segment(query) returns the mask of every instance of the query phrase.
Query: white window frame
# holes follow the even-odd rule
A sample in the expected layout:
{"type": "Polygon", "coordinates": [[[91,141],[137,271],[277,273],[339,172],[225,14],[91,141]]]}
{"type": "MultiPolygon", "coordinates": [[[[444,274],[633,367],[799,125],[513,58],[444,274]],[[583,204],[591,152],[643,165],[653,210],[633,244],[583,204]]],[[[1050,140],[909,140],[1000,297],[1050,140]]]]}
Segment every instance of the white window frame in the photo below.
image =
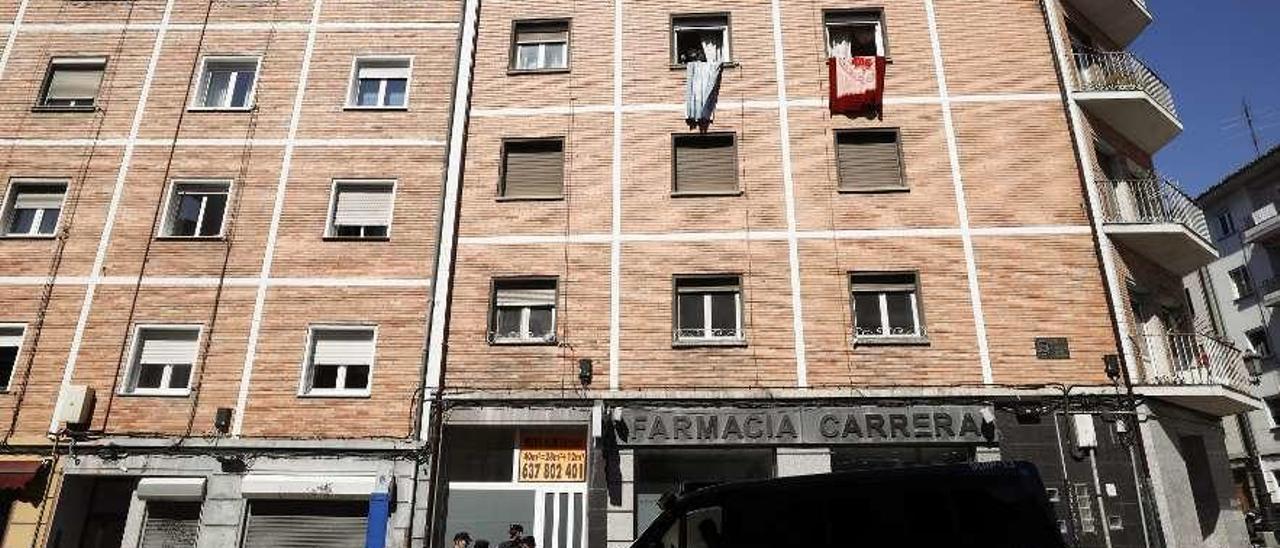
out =
{"type": "Polygon", "coordinates": [[[532,72],[565,71],[570,69],[570,59],[571,25],[568,19],[549,19],[547,20],[518,20],[513,22],[511,51],[510,70],[517,72],[532,72]],[[535,26],[541,24],[563,24],[565,28],[565,41],[531,41],[521,42],[519,38],[521,25],[535,26]],[[537,67],[531,68],[519,68],[520,50],[521,45],[528,45],[537,47],[538,54],[537,59],[537,67]],[[564,66],[546,66],[546,53],[548,44],[564,44],[564,66]]]}
{"type": "Polygon", "coordinates": [[[47,65],[46,74],[37,99],[37,108],[56,110],[60,109],[79,110],[89,110],[98,108],[102,90],[102,82],[106,77],[105,72],[108,60],[105,56],[90,56],[88,57],[54,57],[47,65]],[[99,85],[93,97],[81,98],[74,98],[88,100],[90,104],[55,105],[48,104],[48,93],[57,65],[99,65],[102,74],[99,81],[99,85]]]}
{"type": "MultiPolygon", "coordinates": [[[[191,94],[189,110],[198,111],[250,111],[256,106],[256,89],[261,79],[261,68],[262,60],[261,56],[249,55],[208,55],[202,57],[200,61],[200,73],[194,84],[191,94]],[[229,102],[234,96],[235,82],[230,82],[227,96],[228,106],[212,106],[204,105],[204,91],[208,84],[210,63],[247,63],[251,61],[254,65],[254,78],[246,95],[246,104],[240,107],[230,106],[229,102]]],[[[241,73],[237,72],[237,82],[241,73]]]]}
{"type": "Polygon", "coordinates": [[[171,180],[166,195],[164,206],[165,217],[159,227],[157,237],[188,240],[213,239],[218,239],[225,236],[226,222],[231,209],[234,183],[234,179],[213,179],[181,178],[171,180]],[[205,209],[208,200],[202,202],[195,234],[188,236],[172,234],[172,224],[175,219],[176,212],[178,188],[183,185],[226,185],[226,203],[221,224],[216,235],[200,236],[200,229],[203,228],[205,209]]]}
{"type": "Polygon", "coordinates": [[[361,55],[353,58],[346,103],[345,108],[353,110],[408,110],[410,102],[410,95],[412,87],[415,57],[411,55],[389,55],[361,55]],[[405,68],[407,72],[403,105],[386,105],[386,79],[381,79],[378,95],[378,105],[358,105],[359,83],[359,71],[363,63],[377,63],[380,62],[405,62],[405,68]]]}
{"type": "Polygon", "coordinates": [[[684,31],[695,31],[720,30],[722,34],[722,66],[732,65],[735,63],[731,41],[731,34],[732,16],[727,13],[709,13],[705,14],[691,13],[672,14],[670,21],[670,61],[673,66],[683,66],[687,63],[679,62],[679,32],[684,31]],[[712,18],[723,18],[725,23],[718,25],[682,24],[681,20],[709,19],[712,18]]]}
{"type": "Polygon", "coordinates": [[[1246,266],[1242,266],[1227,270],[1228,279],[1233,295],[1233,300],[1239,300],[1253,295],[1254,291],[1252,285],[1252,277],[1246,266]],[[1237,271],[1243,273],[1242,282],[1245,287],[1241,288],[1234,275],[1237,271]]]}
{"type": "Polygon", "coordinates": [[[331,180],[330,195],[323,238],[329,239],[352,240],[358,241],[365,240],[386,240],[391,238],[395,214],[395,207],[398,189],[398,179],[387,178],[383,179],[338,178],[331,180]],[[339,186],[357,186],[360,185],[391,185],[391,208],[389,212],[385,236],[342,236],[337,234],[336,214],[337,210],[338,190],[339,186]]]}
{"type": "MultiPolygon", "coordinates": [[[[676,283],[675,340],[680,343],[739,342],[745,341],[745,333],[743,327],[743,298],[742,278],[737,276],[737,289],[733,291],[709,290],[680,292],[680,283],[688,283],[702,278],[696,277],[677,278],[676,283]],[[735,334],[731,336],[716,336],[713,331],[712,306],[713,294],[733,293],[734,297],[735,317],[735,334]],[[688,336],[683,334],[680,322],[680,296],[689,294],[701,294],[703,311],[703,336],[688,336]]],[[[725,276],[724,278],[736,278],[733,276],[725,276]]]]}
{"type": "MultiPolygon", "coordinates": [[[[306,337],[305,353],[300,376],[297,396],[304,398],[367,398],[371,396],[377,360],[378,344],[378,324],[314,324],[308,326],[306,337]],[[325,331],[355,331],[357,330],[368,331],[372,333],[370,342],[373,350],[369,366],[368,380],[364,389],[349,389],[345,388],[323,389],[310,388],[314,374],[314,352],[317,333],[325,331]]],[[[341,365],[335,382],[339,386],[345,385],[346,367],[341,365]]]]}
{"type": "Polygon", "coordinates": [[[1238,232],[1234,221],[1234,217],[1230,210],[1225,210],[1217,214],[1216,218],[1221,238],[1225,238],[1234,235],[1238,232]]]}
{"type": "Polygon", "coordinates": [[[133,331],[128,366],[117,394],[128,396],[161,396],[182,397],[189,396],[192,392],[192,382],[197,374],[197,368],[200,361],[204,334],[204,324],[135,324],[133,331]],[[143,341],[140,335],[145,331],[191,331],[196,330],[195,351],[186,388],[180,389],[167,388],[170,382],[173,369],[171,364],[165,364],[160,388],[136,388],[136,379],[140,366],[139,359],[143,341]]]}
{"type": "Polygon", "coordinates": [[[532,278],[503,278],[494,280],[492,303],[492,334],[490,339],[493,344],[551,344],[557,342],[559,287],[559,280],[555,278],[550,278],[530,277],[532,278]],[[534,337],[530,330],[531,309],[542,307],[524,306],[517,307],[511,306],[501,307],[497,305],[497,296],[501,285],[505,283],[519,283],[521,282],[549,282],[553,287],[556,296],[551,307],[551,323],[548,335],[544,338],[534,337]],[[498,314],[501,309],[520,309],[520,335],[516,337],[500,337],[498,333],[498,314]]]}
{"type": "Polygon", "coordinates": [[[850,287],[851,321],[853,325],[853,336],[855,341],[873,341],[906,339],[910,340],[923,339],[926,335],[919,304],[920,286],[919,274],[915,272],[854,272],[849,275],[850,287]],[[856,295],[861,294],[875,294],[878,298],[880,321],[880,328],[887,331],[890,324],[887,301],[889,293],[902,293],[898,291],[861,291],[855,290],[856,284],[854,280],[856,276],[870,274],[899,275],[911,275],[914,280],[914,287],[910,293],[910,300],[913,322],[913,332],[909,334],[896,334],[892,333],[874,334],[862,334],[858,333],[856,302],[856,295]]]}
{"type": "Polygon", "coordinates": [[[1249,348],[1263,358],[1267,358],[1271,357],[1273,351],[1270,347],[1269,333],[1262,327],[1256,327],[1258,328],[1249,329],[1244,332],[1246,342],[1248,343],[1249,348]],[[1249,335],[1255,333],[1261,333],[1263,339],[1263,343],[1266,347],[1267,352],[1263,353],[1257,347],[1249,335]]]}
{"type": "Polygon", "coordinates": [[[3,203],[3,208],[0,212],[0,238],[47,239],[55,238],[61,228],[64,216],[61,212],[65,209],[67,194],[70,189],[70,183],[67,179],[13,178],[9,183],[6,190],[3,203]],[[51,234],[43,234],[38,232],[46,210],[41,209],[32,223],[32,228],[37,231],[23,234],[9,232],[9,227],[16,209],[15,203],[20,187],[43,186],[56,186],[60,184],[63,188],[63,197],[59,210],[59,219],[51,234]]]}
{"type": "Polygon", "coordinates": [[[851,12],[829,11],[824,13],[824,47],[827,57],[831,57],[831,27],[847,27],[865,25],[871,25],[875,27],[875,35],[877,55],[881,57],[887,57],[887,52],[885,36],[885,27],[882,13],[870,11],[860,11],[856,10],[851,12]],[[849,19],[844,21],[826,22],[827,17],[843,17],[849,19]]]}
{"type": "Polygon", "coordinates": [[[21,330],[13,367],[10,372],[9,378],[5,380],[5,384],[0,390],[0,394],[10,392],[13,386],[12,383],[23,357],[26,347],[27,323],[0,323],[0,329],[17,329],[21,330]]]}

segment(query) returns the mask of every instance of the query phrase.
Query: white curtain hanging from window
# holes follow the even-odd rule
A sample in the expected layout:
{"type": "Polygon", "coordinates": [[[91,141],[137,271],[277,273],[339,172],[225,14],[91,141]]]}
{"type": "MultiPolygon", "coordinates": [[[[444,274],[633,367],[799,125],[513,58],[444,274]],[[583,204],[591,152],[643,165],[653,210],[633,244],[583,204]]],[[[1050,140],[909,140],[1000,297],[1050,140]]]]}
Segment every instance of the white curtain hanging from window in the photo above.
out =
{"type": "Polygon", "coordinates": [[[852,57],[852,37],[853,33],[851,28],[846,26],[834,26],[829,27],[830,47],[829,55],[833,58],[848,58],[852,57]]]}
{"type": "Polygon", "coordinates": [[[701,33],[701,43],[706,62],[719,64],[727,61],[724,51],[724,31],[705,31],[701,33]]]}
{"type": "Polygon", "coordinates": [[[712,122],[718,98],[718,89],[722,67],[721,62],[690,62],[686,64],[687,77],[686,94],[686,120],[689,124],[704,127],[712,122]]]}

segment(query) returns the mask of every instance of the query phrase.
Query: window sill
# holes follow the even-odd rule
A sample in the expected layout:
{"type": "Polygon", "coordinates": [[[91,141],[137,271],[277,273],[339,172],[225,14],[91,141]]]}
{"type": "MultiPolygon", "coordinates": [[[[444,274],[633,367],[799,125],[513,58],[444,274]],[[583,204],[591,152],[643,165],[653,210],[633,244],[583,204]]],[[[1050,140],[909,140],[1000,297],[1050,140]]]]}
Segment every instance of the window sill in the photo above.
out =
{"type": "Polygon", "coordinates": [[[528,75],[565,74],[570,73],[570,68],[533,69],[520,69],[508,68],[507,73],[509,76],[528,75]]]}
{"type": "Polygon", "coordinates": [[[408,105],[400,106],[370,106],[348,105],[344,105],[344,111],[381,111],[404,112],[409,110],[408,105]]]}
{"type": "Polygon", "coordinates": [[[367,399],[371,397],[371,392],[358,391],[343,392],[345,391],[313,391],[298,394],[298,398],[319,399],[325,399],[329,398],[340,399],[367,399]]]}
{"type": "Polygon", "coordinates": [[[42,113],[92,113],[98,110],[97,106],[50,106],[36,105],[31,108],[31,112],[42,113]]]}
{"type": "Polygon", "coordinates": [[[866,187],[868,188],[837,188],[838,194],[878,194],[901,193],[908,193],[911,187],[905,186],[866,187]]]}
{"type": "Polygon", "coordinates": [[[376,243],[381,242],[390,242],[390,236],[369,237],[349,236],[324,236],[321,240],[328,242],[372,242],[376,243]]]}
{"type": "MultiPolygon", "coordinates": [[[[722,62],[721,65],[722,70],[725,69],[739,68],[741,66],[738,62],[734,61],[730,61],[728,62],[722,62]]],[[[684,63],[673,63],[669,65],[670,70],[685,70],[688,66],[684,63]]]]}
{"type": "Polygon", "coordinates": [[[560,195],[558,196],[496,196],[496,202],[511,202],[534,201],[564,201],[564,195],[560,195]]]}
{"type": "Polygon", "coordinates": [[[191,396],[192,392],[190,389],[181,391],[143,390],[137,390],[126,392],[121,392],[117,395],[124,397],[151,397],[174,398],[185,398],[191,396]]]}
{"type": "Polygon", "coordinates": [[[559,342],[556,340],[490,340],[489,344],[493,346],[556,346],[559,342]]]}
{"type": "Polygon", "coordinates": [[[39,234],[29,235],[18,234],[14,235],[6,235],[0,236],[0,239],[5,240],[52,240],[56,238],[56,235],[52,234],[46,235],[39,234]]]}
{"type": "Polygon", "coordinates": [[[732,348],[737,347],[745,348],[749,345],[745,339],[713,340],[681,340],[678,339],[672,342],[672,348],[687,348],[710,347],[728,347],[732,348]]]}
{"type": "Polygon", "coordinates": [[[855,337],[852,344],[856,347],[861,346],[929,346],[931,343],[927,337],[903,336],[905,337],[855,337]]]}
{"type": "Polygon", "coordinates": [[[156,241],[175,242],[218,242],[225,241],[226,238],[222,235],[216,236],[157,236],[156,241]]]}
{"type": "Polygon", "coordinates": [[[247,113],[252,111],[255,107],[207,107],[191,106],[187,108],[188,112],[211,113],[247,113]]]}
{"type": "Polygon", "coordinates": [[[745,193],[741,189],[730,191],[674,191],[670,193],[671,197],[676,198],[717,197],[734,197],[741,196],[745,193]]]}

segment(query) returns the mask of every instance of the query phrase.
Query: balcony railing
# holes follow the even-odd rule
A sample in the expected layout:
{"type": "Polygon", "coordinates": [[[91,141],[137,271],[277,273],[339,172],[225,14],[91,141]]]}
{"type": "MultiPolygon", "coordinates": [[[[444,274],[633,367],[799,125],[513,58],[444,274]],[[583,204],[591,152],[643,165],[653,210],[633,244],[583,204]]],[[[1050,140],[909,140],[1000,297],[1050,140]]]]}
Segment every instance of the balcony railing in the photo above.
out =
{"type": "Polygon", "coordinates": [[[1143,92],[1176,119],[1177,113],[1174,100],[1169,86],[1150,69],[1132,54],[1126,51],[1075,53],[1078,79],[1078,92],[1106,92],[1139,91],[1143,92]]]}
{"type": "Polygon", "coordinates": [[[1103,221],[1107,223],[1136,224],[1163,224],[1172,223],[1181,224],[1207,241],[1211,241],[1206,220],[1202,209],[1180,189],[1169,182],[1161,179],[1109,180],[1100,175],[1098,184],[1102,197],[1102,207],[1103,221]]]}
{"type": "Polygon", "coordinates": [[[1186,386],[1221,385],[1229,387],[1246,394],[1250,393],[1253,382],[1244,361],[1244,352],[1228,342],[1211,336],[1202,334],[1175,333],[1162,335],[1144,335],[1140,346],[1141,358],[1144,369],[1144,379],[1147,384],[1186,386]]]}

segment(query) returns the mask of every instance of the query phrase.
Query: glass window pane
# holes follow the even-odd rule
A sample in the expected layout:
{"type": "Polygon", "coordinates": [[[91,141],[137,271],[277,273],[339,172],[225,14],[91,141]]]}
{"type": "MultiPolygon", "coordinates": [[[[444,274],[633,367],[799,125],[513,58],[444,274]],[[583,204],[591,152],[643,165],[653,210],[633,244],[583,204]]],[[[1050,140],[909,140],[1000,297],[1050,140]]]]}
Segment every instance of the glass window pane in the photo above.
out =
{"type": "Polygon", "coordinates": [[[553,312],[551,308],[530,308],[529,324],[530,336],[536,339],[543,339],[547,338],[552,334],[553,324],[552,320],[553,316],[553,312]]]}
{"type": "Polygon", "coordinates": [[[881,324],[879,293],[856,293],[854,297],[855,331],[856,335],[863,336],[884,335],[881,324]]]}
{"type": "Polygon", "coordinates": [[[60,209],[45,209],[38,232],[45,235],[50,235],[55,232],[60,214],[60,209]]]}
{"type": "Polygon", "coordinates": [[[386,85],[386,91],[385,106],[401,107],[406,105],[406,92],[407,80],[403,79],[388,79],[386,85]]]}
{"type": "Polygon", "coordinates": [[[501,540],[507,538],[507,531],[510,524],[517,523],[524,525],[526,536],[535,534],[534,522],[537,499],[537,490],[494,490],[490,491],[474,490],[449,489],[448,502],[445,529],[448,535],[463,531],[468,531],[473,538],[490,539],[494,546],[499,545],[501,540]]]}
{"type": "Polygon", "coordinates": [[[521,315],[521,308],[504,308],[497,309],[496,330],[495,336],[499,338],[516,338],[520,337],[521,315]]]}
{"type": "Polygon", "coordinates": [[[249,103],[249,94],[256,76],[254,72],[250,71],[238,72],[233,96],[231,102],[231,107],[246,107],[249,103]]]}
{"type": "Polygon", "coordinates": [[[335,227],[335,235],[341,237],[358,237],[362,235],[361,227],[349,225],[339,225],[335,227]]]}
{"type": "Polygon", "coordinates": [[[178,194],[178,202],[174,214],[174,218],[171,224],[171,235],[176,236],[191,236],[195,235],[202,200],[199,195],[194,195],[178,194]]]}
{"type": "Polygon", "coordinates": [[[312,383],[312,389],[333,389],[337,388],[337,375],[339,367],[335,365],[319,365],[315,367],[312,383]]]}
{"type": "Polygon", "coordinates": [[[222,71],[212,71],[209,73],[202,106],[209,107],[220,107],[224,105],[230,84],[230,79],[231,73],[222,71]]]}
{"type": "Polygon", "coordinates": [[[379,90],[382,80],[378,79],[360,79],[358,83],[357,106],[377,106],[379,90]]]}
{"type": "Polygon", "coordinates": [[[519,45],[517,48],[517,69],[526,70],[542,68],[538,66],[539,44],[530,44],[528,45],[519,45]]]}
{"type": "Polygon", "coordinates": [[[8,232],[11,234],[30,234],[37,210],[33,209],[16,209],[13,213],[8,232]]]}
{"type": "Polygon", "coordinates": [[[157,389],[161,387],[164,366],[160,364],[139,364],[136,383],[136,388],[145,389],[157,389]]]}
{"type": "Polygon", "coordinates": [[[7,389],[15,367],[19,348],[12,346],[0,347],[0,389],[7,389]]]}
{"type": "Polygon", "coordinates": [[[200,236],[215,236],[220,233],[224,217],[227,198],[226,194],[220,195],[206,195],[204,219],[200,229],[200,236]]]}
{"type": "Polygon", "coordinates": [[[347,367],[345,381],[345,388],[356,390],[368,389],[369,383],[370,366],[366,365],[354,365],[347,367]]]}
{"type": "Polygon", "coordinates": [[[567,66],[566,61],[566,55],[567,45],[564,43],[549,43],[544,45],[545,51],[545,68],[564,68],[567,66]]]}
{"type": "Polygon", "coordinates": [[[915,335],[915,325],[910,293],[890,293],[886,295],[890,331],[890,335],[915,335]]]}
{"type": "Polygon", "coordinates": [[[714,336],[736,336],[737,320],[736,298],[737,294],[733,293],[722,292],[712,294],[712,327],[714,336]]]}
{"type": "Polygon", "coordinates": [[[682,336],[703,336],[704,322],[704,294],[680,294],[679,299],[679,319],[678,324],[682,336]]]}
{"type": "Polygon", "coordinates": [[[186,389],[189,385],[190,376],[192,368],[192,364],[177,364],[172,366],[172,371],[168,388],[177,389],[186,389]]]}
{"type": "Polygon", "coordinates": [[[385,226],[365,226],[363,232],[362,236],[369,238],[378,238],[386,236],[388,228],[385,226]]]}

